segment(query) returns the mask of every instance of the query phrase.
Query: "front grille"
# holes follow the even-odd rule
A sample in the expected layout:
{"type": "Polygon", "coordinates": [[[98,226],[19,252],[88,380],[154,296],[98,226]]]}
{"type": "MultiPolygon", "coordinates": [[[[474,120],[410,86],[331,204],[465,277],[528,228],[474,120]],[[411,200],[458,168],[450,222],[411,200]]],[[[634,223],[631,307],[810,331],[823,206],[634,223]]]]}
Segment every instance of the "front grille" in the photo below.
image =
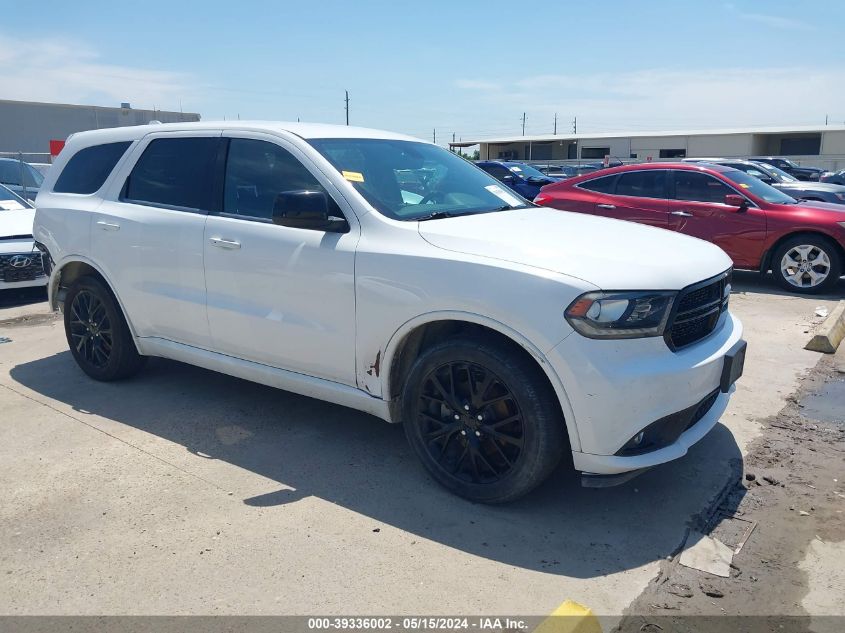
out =
{"type": "Polygon", "coordinates": [[[46,276],[46,274],[43,264],[42,254],[39,250],[30,252],[18,253],[0,255],[0,280],[9,283],[15,282],[30,281],[46,276]]]}
{"type": "Polygon", "coordinates": [[[671,349],[676,350],[697,342],[712,333],[718,323],[722,313],[728,308],[729,292],[725,292],[731,281],[731,270],[718,276],[690,286],[680,292],[666,331],[665,340],[671,349]]]}
{"type": "Polygon", "coordinates": [[[708,413],[715,403],[721,390],[717,389],[708,396],[699,405],[685,430],[687,430],[691,428],[698,422],[708,413]]]}

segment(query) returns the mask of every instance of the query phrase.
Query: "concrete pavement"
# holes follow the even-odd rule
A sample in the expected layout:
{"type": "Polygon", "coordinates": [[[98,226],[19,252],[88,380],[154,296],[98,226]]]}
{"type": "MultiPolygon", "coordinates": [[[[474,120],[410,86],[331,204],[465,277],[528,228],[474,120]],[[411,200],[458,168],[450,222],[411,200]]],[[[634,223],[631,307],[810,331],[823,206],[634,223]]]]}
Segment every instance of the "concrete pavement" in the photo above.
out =
{"type": "MultiPolygon", "coordinates": [[[[744,322],[749,349],[745,373],[723,421],[686,458],[650,472],[622,486],[605,490],[584,490],[564,471],[527,498],[502,508],[473,505],[442,490],[427,477],[406,446],[401,429],[361,413],[169,361],[153,359],[141,375],[124,383],[102,384],[90,380],[73,364],[59,320],[3,322],[7,310],[0,309],[0,355],[0,536],[0,614],[547,614],[568,598],[586,605],[598,614],[620,614],[657,572],[657,562],[680,544],[687,522],[721,489],[749,442],[761,432],[757,420],[776,413],[819,355],[802,349],[815,322],[814,308],[833,305],[844,293],[826,298],[786,296],[755,274],[737,273],[732,308],[744,322]]],[[[13,315],[47,310],[36,303],[13,315]]]]}

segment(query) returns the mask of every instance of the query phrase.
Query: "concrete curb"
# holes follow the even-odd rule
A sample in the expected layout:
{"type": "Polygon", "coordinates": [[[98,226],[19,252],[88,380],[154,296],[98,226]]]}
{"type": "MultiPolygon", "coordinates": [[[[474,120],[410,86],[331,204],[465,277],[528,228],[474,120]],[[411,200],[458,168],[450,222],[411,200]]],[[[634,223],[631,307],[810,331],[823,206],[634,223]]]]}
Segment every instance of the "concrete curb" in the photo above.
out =
{"type": "Polygon", "coordinates": [[[820,326],[810,341],[806,344],[805,349],[824,353],[835,353],[838,347],[845,336],[845,301],[840,301],[837,306],[833,309],[827,318],[820,326]]]}

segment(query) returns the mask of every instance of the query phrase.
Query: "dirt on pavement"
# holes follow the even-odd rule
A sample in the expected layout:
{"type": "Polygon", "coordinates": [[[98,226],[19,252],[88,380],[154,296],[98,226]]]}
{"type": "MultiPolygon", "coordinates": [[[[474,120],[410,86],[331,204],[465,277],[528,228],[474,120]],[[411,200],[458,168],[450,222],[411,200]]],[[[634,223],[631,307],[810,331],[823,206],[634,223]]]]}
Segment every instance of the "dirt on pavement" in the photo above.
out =
{"type": "MultiPolygon", "coordinates": [[[[781,413],[765,421],[764,433],[752,443],[744,464],[735,459],[734,476],[705,512],[692,519],[687,532],[709,534],[735,550],[747,535],[747,539],[733,558],[728,579],[681,565],[679,560],[684,544],[662,564],[658,575],[629,609],[617,629],[621,633],[700,631],[732,633],[740,631],[845,631],[843,618],[810,618],[803,604],[811,584],[806,565],[802,565],[813,543],[842,543],[845,539],[845,406],[839,406],[845,396],[845,373],[838,372],[831,357],[822,357],[818,365],[806,375],[798,394],[789,398],[781,413]]],[[[822,581],[829,588],[834,579],[827,577],[822,581]]],[[[838,595],[845,596],[845,586],[838,595]]]]}

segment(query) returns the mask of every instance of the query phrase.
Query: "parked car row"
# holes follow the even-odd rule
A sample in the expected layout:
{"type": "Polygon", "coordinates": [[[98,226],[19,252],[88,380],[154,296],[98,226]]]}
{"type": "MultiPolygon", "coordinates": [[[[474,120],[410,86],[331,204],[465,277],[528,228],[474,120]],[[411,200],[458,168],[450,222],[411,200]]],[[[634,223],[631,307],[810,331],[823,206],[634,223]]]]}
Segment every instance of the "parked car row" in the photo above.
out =
{"type": "Polygon", "coordinates": [[[739,159],[707,158],[684,159],[684,162],[709,163],[732,167],[751,175],[799,200],[826,202],[837,204],[845,204],[845,186],[829,182],[807,181],[800,180],[776,167],[765,163],[739,159]]]}
{"type": "Polygon", "coordinates": [[[842,274],[845,257],[845,206],[820,202],[801,202],[764,182],[753,174],[726,164],[679,162],[675,163],[645,163],[614,168],[548,185],[535,199],[535,203],[564,210],[642,223],[706,240],[719,246],[732,258],[735,267],[765,272],[771,269],[778,283],[787,290],[802,293],[815,293],[831,289],[842,274]]]}

